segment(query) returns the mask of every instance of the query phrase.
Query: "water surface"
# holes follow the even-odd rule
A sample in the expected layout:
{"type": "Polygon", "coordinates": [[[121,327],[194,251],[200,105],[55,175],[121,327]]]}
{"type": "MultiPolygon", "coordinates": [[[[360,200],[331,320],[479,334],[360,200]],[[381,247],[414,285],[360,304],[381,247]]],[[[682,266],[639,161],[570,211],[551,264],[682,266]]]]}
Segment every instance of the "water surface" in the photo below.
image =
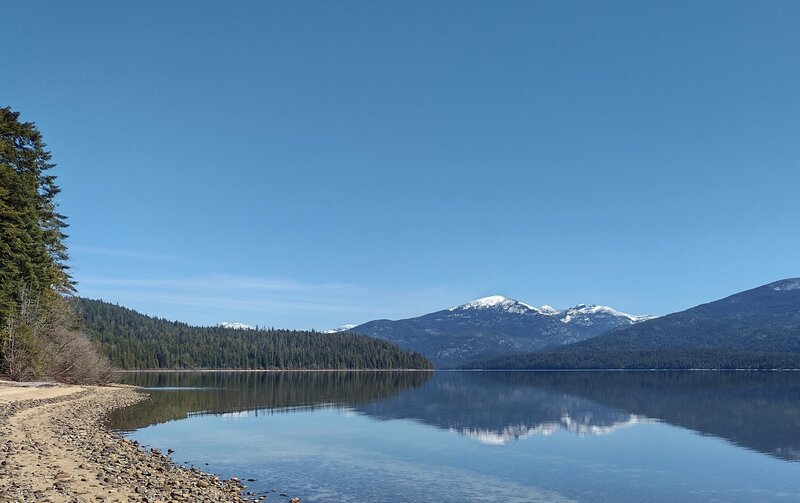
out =
{"type": "MultiPolygon", "coordinates": [[[[800,372],[235,372],[201,373],[125,374],[126,382],[147,387],[152,399],[113,414],[110,425],[147,446],[175,450],[174,459],[226,477],[250,478],[249,489],[258,493],[273,491],[303,498],[303,502],[617,501],[800,501],[800,372]]],[[[272,493],[268,501],[287,500],[272,493]]]]}

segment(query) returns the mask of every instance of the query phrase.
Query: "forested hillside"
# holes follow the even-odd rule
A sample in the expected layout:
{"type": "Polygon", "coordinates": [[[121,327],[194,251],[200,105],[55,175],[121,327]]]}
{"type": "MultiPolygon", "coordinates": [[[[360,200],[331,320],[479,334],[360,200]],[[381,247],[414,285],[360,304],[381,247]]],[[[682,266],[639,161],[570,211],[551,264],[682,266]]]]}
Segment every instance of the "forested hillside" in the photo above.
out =
{"type": "Polygon", "coordinates": [[[573,343],[597,336],[611,329],[630,325],[648,318],[626,314],[609,307],[583,304],[562,311],[547,305],[540,308],[506,297],[495,295],[474,300],[465,304],[412,318],[397,320],[374,320],[352,328],[350,332],[372,336],[398,344],[401,348],[422,353],[436,366],[442,368],[456,367],[469,362],[514,354],[520,354],[573,343]]]}
{"type": "Polygon", "coordinates": [[[706,349],[686,350],[659,349],[655,350],[593,350],[570,349],[530,353],[510,356],[465,365],[464,368],[475,368],[495,370],[504,369],[543,370],[590,369],[596,370],[609,369],[644,370],[657,369],[755,369],[800,369],[800,353],[756,352],[706,349]]]}
{"type": "Polygon", "coordinates": [[[800,278],[790,278],[765,285],[682,311],[609,332],[592,339],[545,351],[512,356],[476,363],[470,366],[484,368],[562,369],[575,368],[683,369],[690,368],[800,368],[800,278]]]}
{"type": "Polygon", "coordinates": [[[96,341],[116,366],[126,369],[181,369],[204,368],[227,369],[429,369],[431,364],[421,355],[404,351],[388,342],[364,336],[346,333],[324,334],[317,332],[282,330],[240,330],[216,327],[197,327],[144,315],[129,309],[97,300],[75,299],[76,308],[85,321],[87,334],[96,341]]]}

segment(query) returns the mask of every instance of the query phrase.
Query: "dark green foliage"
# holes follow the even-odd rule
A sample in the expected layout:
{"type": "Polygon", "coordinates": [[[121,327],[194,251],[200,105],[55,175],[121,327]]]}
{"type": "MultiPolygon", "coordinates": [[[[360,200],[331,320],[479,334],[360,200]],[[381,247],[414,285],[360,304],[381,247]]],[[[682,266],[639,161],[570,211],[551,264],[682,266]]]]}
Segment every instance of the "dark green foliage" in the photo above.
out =
{"type": "Polygon", "coordinates": [[[40,297],[51,291],[71,292],[74,286],[66,267],[67,254],[64,239],[65,217],[58,213],[56,198],[60,190],[55,183],[55,177],[48,172],[55,166],[50,162],[51,156],[46,150],[40,133],[33,123],[19,121],[19,113],[7,108],[0,108],[0,326],[4,323],[14,310],[23,289],[29,289],[32,296],[40,297]]]}
{"type": "Polygon", "coordinates": [[[68,354],[72,359],[79,353],[96,364],[94,349],[67,322],[68,318],[61,295],[73,292],[74,286],[66,265],[68,257],[64,239],[65,217],[58,212],[56,197],[60,191],[50,170],[55,166],[35,124],[19,121],[19,113],[7,108],[0,108],[0,373],[16,378],[29,378],[49,373],[48,377],[64,380],[76,379],[82,380],[89,375],[79,361],[55,363],[56,357],[68,354]],[[51,354],[56,342],[59,350],[56,355],[51,354]]]}
{"type": "Polygon", "coordinates": [[[313,332],[282,330],[238,330],[214,327],[196,327],[147,316],[132,310],[96,300],[76,299],[77,307],[85,320],[87,332],[118,367],[126,369],[183,369],[202,368],[225,369],[379,369],[430,368],[430,364],[422,355],[407,352],[388,342],[364,336],[346,333],[328,334],[313,332]]]}
{"type": "Polygon", "coordinates": [[[572,349],[560,351],[539,352],[509,356],[467,365],[462,368],[551,370],[564,369],[636,369],[640,370],[657,369],[800,369],[800,353],[784,353],[752,352],[725,350],[673,350],[669,349],[649,350],[588,350],[572,349]]]}

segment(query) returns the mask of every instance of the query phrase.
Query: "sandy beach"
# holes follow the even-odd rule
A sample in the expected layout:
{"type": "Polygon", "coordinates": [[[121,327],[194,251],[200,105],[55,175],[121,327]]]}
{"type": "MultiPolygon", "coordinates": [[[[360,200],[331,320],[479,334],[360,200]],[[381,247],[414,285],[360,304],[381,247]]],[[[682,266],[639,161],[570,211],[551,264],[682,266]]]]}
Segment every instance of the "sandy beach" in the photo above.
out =
{"type": "Polygon", "coordinates": [[[0,381],[0,502],[107,502],[246,501],[241,483],[237,480],[224,481],[195,469],[177,466],[166,456],[158,452],[146,451],[138,445],[107,430],[103,420],[108,411],[147,399],[145,395],[125,386],[75,386],[38,384],[22,386],[0,381]]]}

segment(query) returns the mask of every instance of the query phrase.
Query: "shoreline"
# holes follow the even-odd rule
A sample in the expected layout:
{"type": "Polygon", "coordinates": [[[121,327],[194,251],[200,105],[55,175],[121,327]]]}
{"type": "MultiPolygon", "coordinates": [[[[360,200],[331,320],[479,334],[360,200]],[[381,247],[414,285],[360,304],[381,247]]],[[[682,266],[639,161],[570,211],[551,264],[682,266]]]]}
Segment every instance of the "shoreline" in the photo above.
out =
{"type": "Polygon", "coordinates": [[[0,382],[0,501],[135,501],[139,502],[172,501],[221,501],[240,502],[249,500],[244,494],[245,488],[238,479],[223,480],[194,468],[181,467],[157,450],[147,451],[134,441],[123,438],[107,428],[106,417],[109,412],[148,399],[147,395],[130,386],[75,386],[44,383],[21,384],[0,382]]]}
{"type": "Polygon", "coordinates": [[[114,374],[147,373],[275,373],[324,373],[339,372],[343,373],[358,372],[798,372],[800,368],[774,368],[764,369],[742,368],[656,368],[648,369],[626,368],[608,368],[598,369],[586,368],[542,369],[521,369],[459,368],[434,368],[432,369],[114,369],[114,374]]]}
{"type": "Polygon", "coordinates": [[[113,373],[217,373],[228,372],[251,373],[275,373],[298,372],[306,372],[310,373],[315,372],[325,373],[336,372],[414,372],[430,372],[437,369],[115,369],[113,373]]]}

